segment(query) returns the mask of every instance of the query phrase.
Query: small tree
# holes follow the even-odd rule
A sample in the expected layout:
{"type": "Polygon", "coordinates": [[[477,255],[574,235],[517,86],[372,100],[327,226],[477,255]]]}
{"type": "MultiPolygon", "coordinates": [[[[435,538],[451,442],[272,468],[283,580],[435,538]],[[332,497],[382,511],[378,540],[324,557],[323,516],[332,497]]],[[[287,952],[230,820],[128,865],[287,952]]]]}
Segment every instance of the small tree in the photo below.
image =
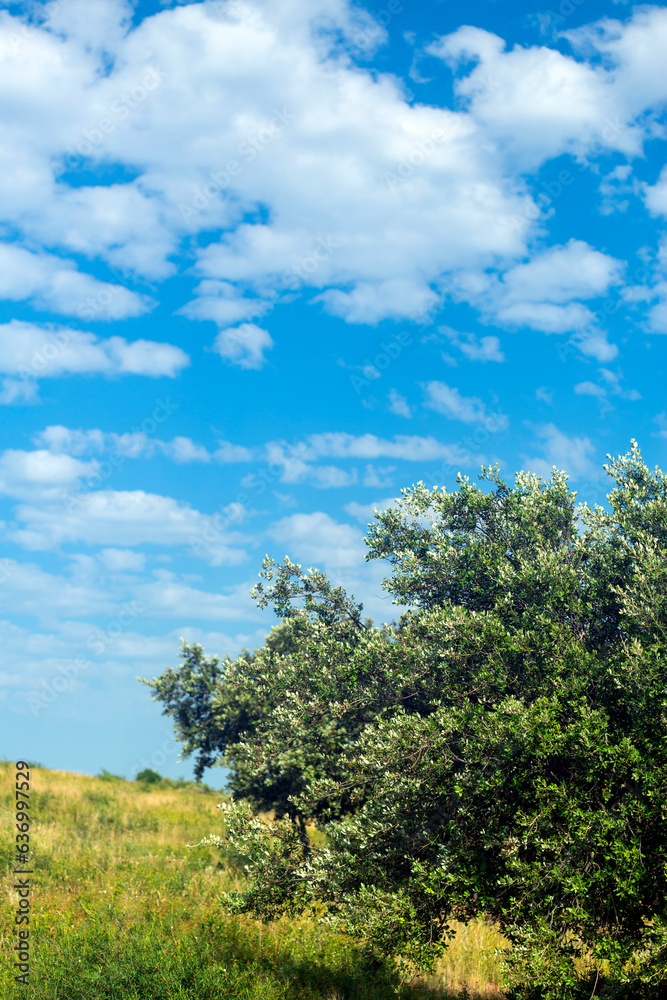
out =
{"type": "MultiPolygon", "coordinates": [[[[372,947],[426,969],[446,944],[451,921],[489,914],[513,943],[514,975],[545,997],[575,996],[578,987],[572,959],[587,954],[609,963],[608,981],[658,982],[664,977],[667,917],[667,685],[665,637],[667,626],[667,481],[660,469],[648,470],[634,441],[631,453],[604,467],[616,483],[608,497],[611,510],[578,508],[565,476],[555,470],[549,482],[521,472],[511,489],[494,469],[481,469],[487,492],[460,476],[456,492],[415,485],[368,529],[369,559],[386,558],[394,570],[384,586],[406,609],[397,625],[377,628],[361,620],[361,608],[318,573],[267,559],[255,596],[281,615],[280,644],[230,662],[210,683],[205,750],[228,762],[239,803],[226,809],[226,838],[250,860],[248,889],[226,897],[229,908],[266,918],[320,907],[331,926],[362,936],[372,947]],[[313,850],[303,830],[309,820],[326,833],[326,846],[313,850]],[[254,817],[255,808],[276,807],[276,821],[267,824],[254,817]]],[[[176,683],[166,710],[174,712],[184,702],[176,683]]],[[[156,697],[165,697],[161,679],[152,683],[156,697]]]]}
{"type": "Polygon", "coordinates": [[[146,784],[158,784],[162,782],[162,779],[159,773],[149,768],[147,768],[137,773],[135,780],[146,784]]]}

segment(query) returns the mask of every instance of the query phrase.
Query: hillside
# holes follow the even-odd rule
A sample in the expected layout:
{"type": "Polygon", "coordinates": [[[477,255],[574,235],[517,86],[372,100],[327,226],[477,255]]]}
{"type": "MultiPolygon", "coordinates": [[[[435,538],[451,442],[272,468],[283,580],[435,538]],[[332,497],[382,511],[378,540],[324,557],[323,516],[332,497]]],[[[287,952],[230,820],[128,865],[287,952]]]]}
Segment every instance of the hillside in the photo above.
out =
{"type": "MultiPolygon", "coordinates": [[[[243,866],[211,849],[186,847],[221,829],[217,805],[225,796],[190,784],[146,784],[113,778],[88,776],[34,767],[31,773],[31,844],[35,852],[31,907],[31,997],[37,1000],[265,1000],[380,1000],[396,996],[397,979],[387,967],[368,967],[356,946],[307,919],[283,920],[271,925],[223,914],[216,900],[220,892],[239,883],[243,866]]],[[[493,949],[503,942],[494,930],[481,923],[462,928],[435,980],[402,985],[398,994],[406,1000],[444,1000],[465,994],[462,987],[489,997],[499,995],[494,986],[499,980],[493,949]]],[[[0,947],[4,959],[0,973],[0,994],[3,1000],[26,995],[25,988],[14,984],[10,956],[17,940],[13,919],[18,896],[12,890],[14,765],[3,761],[0,765],[4,891],[0,908],[0,947]]]]}

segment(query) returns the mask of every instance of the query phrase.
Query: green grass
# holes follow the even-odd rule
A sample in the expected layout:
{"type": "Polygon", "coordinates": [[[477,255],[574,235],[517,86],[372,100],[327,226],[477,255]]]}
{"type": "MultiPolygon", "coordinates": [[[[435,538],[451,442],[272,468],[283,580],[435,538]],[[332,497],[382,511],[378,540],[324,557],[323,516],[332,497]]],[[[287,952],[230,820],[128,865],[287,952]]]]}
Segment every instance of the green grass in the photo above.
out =
{"type": "Polygon", "coordinates": [[[308,919],[278,921],[270,925],[226,914],[217,902],[222,891],[240,884],[240,875],[231,864],[223,865],[218,851],[185,847],[220,829],[217,805],[225,796],[190,784],[127,782],[111,776],[91,777],[37,768],[31,774],[31,842],[35,852],[31,920],[31,988],[15,985],[9,959],[16,941],[13,919],[17,898],[12,889],[14,765],[0,762],[0,809],[4,836],[1,861],[6,884],[0,905],[0,998],[29,997],[33,1000],[305,1000],[451,1000],[465,987],[474,996],[498,996],[498,961],[492,952],[504,942],[496,930],[480,921],[462,928],[434,978],[401,984],[390,965],[368,965],[356,944],[308,919]]]}

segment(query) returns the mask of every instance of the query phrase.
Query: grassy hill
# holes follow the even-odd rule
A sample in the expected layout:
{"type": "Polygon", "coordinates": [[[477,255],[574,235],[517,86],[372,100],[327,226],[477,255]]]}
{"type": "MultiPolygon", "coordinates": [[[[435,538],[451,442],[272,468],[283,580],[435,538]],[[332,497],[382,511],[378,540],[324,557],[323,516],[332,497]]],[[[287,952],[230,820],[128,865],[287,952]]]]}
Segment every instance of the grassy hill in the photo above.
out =
{"type": "Polygon", "coordinates": [[[492,951],[504,943],[495,930],[481,922],[462,928],[435,978],[400,985],[389,967],[368,968],[355,944],[324,929],[313,920],[282,920],[270,925],[224,914],[216,900],[222,890],[239,884],[243,875],[232,858],[223,859],[217,850],[186,847],[221,829],[217,805],[224,795],[192,784],[127,782],[109,775],[93,777],[34,767],[31,774],[31,844],[35,852],[31,917],[31,984],[29,990],[13,983],[12,952],[17,940],[14,919],[18,895],[12,890],[14,764],[0,761],[0,798],[4,887],[0,909],[0,997],[30,997],[35,1000],[253,1000],[382,1000],[398,996],[406,1000],[442,1000],[467,995],[498,996],[498,962],[492,951]]]}

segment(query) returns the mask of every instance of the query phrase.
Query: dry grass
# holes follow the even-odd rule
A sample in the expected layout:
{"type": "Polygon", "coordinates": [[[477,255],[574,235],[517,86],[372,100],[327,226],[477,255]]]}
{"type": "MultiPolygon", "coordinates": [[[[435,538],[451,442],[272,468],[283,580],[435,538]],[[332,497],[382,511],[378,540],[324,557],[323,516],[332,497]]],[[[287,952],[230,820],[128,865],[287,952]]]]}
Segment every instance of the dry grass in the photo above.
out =
{"type": "MultiPolygon", "coordinates": [[[[327,931],[311,919],[281,920],[269,925],[225,914],[217,901],[221,891],[239,884],[239,873],[223,863],[215,849],[186,847],[219,830],[218,803],[225,797],[220,793],[207,794],[193,787],[165,788],[36,768],[31,773],[31,841],[36,853],[31,932],[35,948],[31,992],[35,1000],[99,1000],[116,997],[209,1000],[240,998],[274,1000],[279,998],[375,1000],[397,996],[395,977],[389,968],[366,972],[355,944],[327,931]]],[[[460,927],[435,977],[405,985],[398,993],[408,1000],[444,1000],[466,987],[473,996],[499,997],[499,960],[492,952],[505,944],[495,928],[479,921],[460,927]]],[[[14,944],[13,912],[17,901],[7,878],[0,903],[0,950],[8,956],[14,944]]],[[[0,762],[0,817],[3,831],[12,831],[13,765],[0,762]]],[[[0,974],[0,997],[19,996],[7,970],[0,974]]],[[[3,842],[3,873],[11,871],[13,837],[10,832],[3,842]]]]}

